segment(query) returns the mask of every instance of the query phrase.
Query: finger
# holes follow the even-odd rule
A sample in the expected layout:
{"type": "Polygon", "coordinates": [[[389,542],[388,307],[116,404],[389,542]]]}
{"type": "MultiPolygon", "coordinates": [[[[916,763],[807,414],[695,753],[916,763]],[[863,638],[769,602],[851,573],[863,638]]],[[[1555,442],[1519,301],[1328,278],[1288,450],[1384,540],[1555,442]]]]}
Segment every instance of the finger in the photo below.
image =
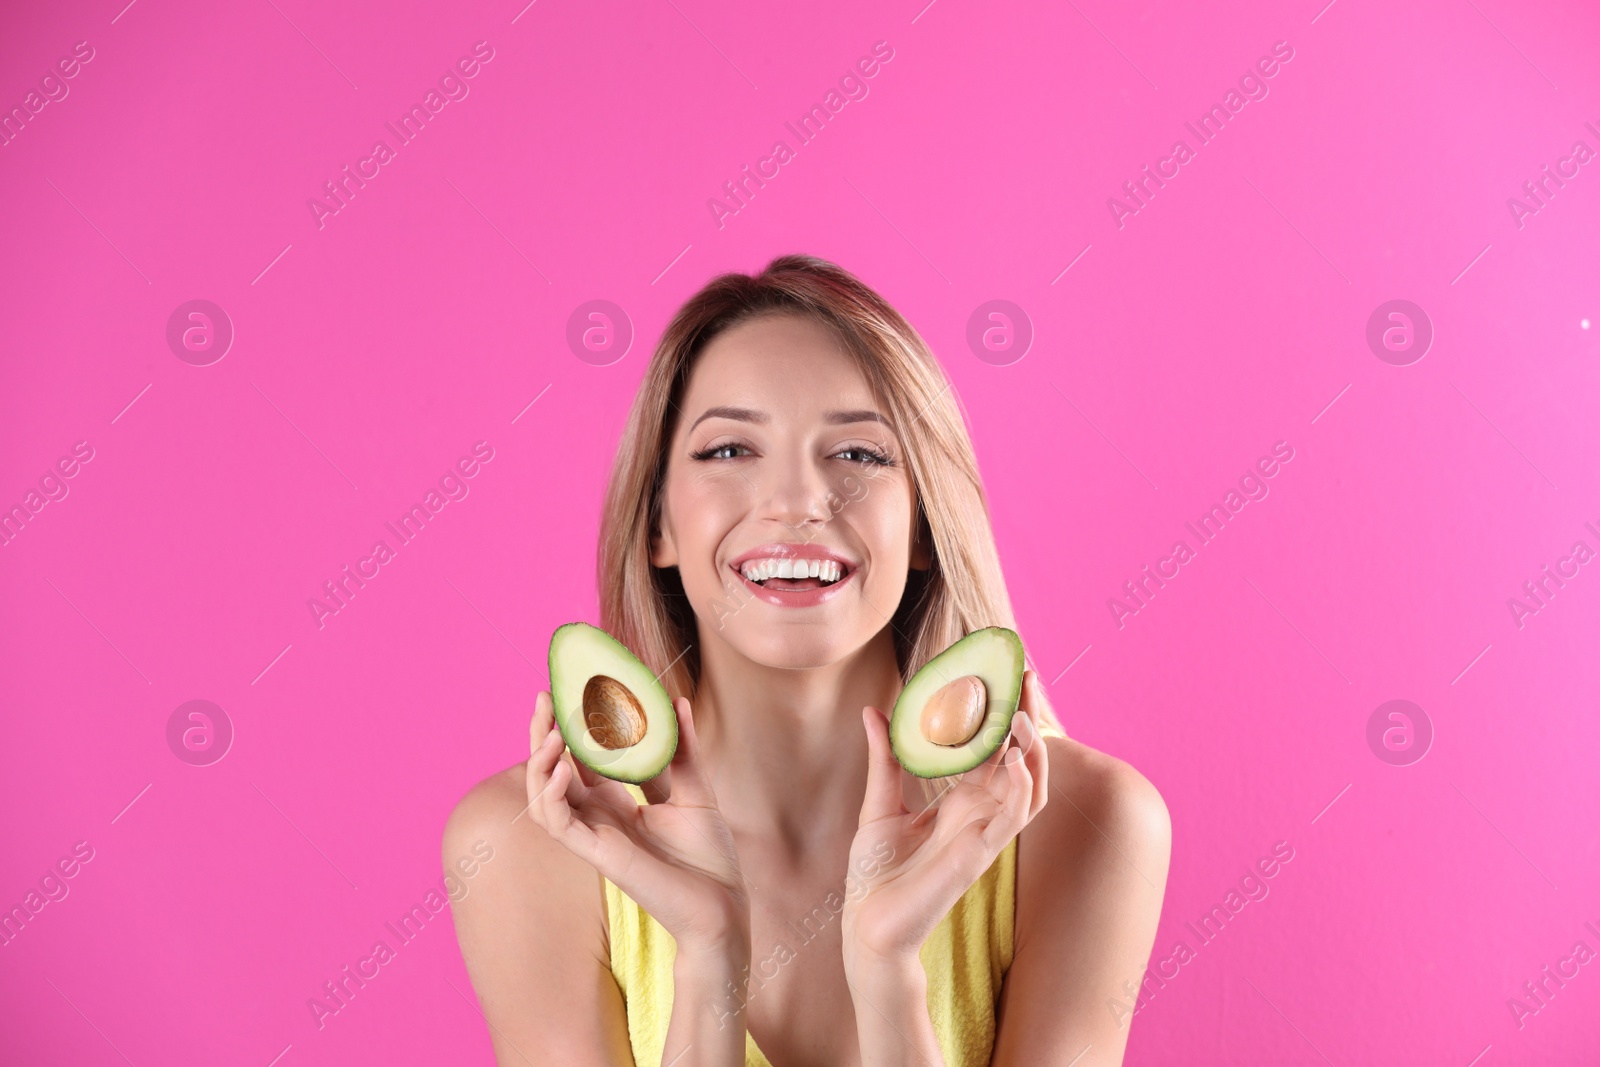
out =
{"type": "MultiPolygon", "coordinates": [[[[541,693],[536,703],[535,723],[531,729],[536,736],[542,724],[546,729],[530,756],[527,777],[529,803],[525,811],[555,840],[597,868],[606,860],[604,842],[582,813],[586,806],[603,800],[607,807],[620,809],[622,805],[599,785],[601,776],[593,775],[597,784],[592,786],[581,778],[584,767],[571,755],[559,730],[554,728],[551,699],[548,693],[541,693]]],[[[621,799],[632,805],[634,800],[624,793],[621,799]]],[[[622,791],[607,779],[604,783],[622,791]]]]}
{"type": "MultiPolygon", "coordinates": [[[[556,723],[553,712],[553,700],[548,691],[540,691],[536,698],[534,715],[530,725],[530,744],[532,755],[543,751],[546,744],[552,746],[554,758],[558,758],[566,749],[565,740],[556,723]]],[[[546,761],[543,769],[546,775],[553,766],[553,761],[546,761]]]]}
{"type": "Polygon", "coordinates": [[[552,745],[542,746],[536,758],[545,765],[538,791],[530,794],[530,813],[541,826],[551,835],[559,838],[571,813],[566,801],[566,783],[570,773],[570,767],[566,766],[552,745]]]}
{"type": "MultiPolygon", "coordinates": [[[[550,776],[554,767],[559,761],[563,747],[556,732],[552,731],[547,733],[534,744],[527,765],[526,781],[527,797],[530,809],[536,809],[540,799],[550,787],[550,776]]],[[[539,810],[534,810],[535,818],[541,817],[539,810]]]]}
{"type": "Polygon", "coordinates": [[[1037,715],[1035,710],[1019,709],[1011,724],[1011,737],[1026,757],[1040,740],[1037,724],[1037,715]]]}
{"type": "Polygon", "coordinates": [[[1022,699],[1019,703],[1019,710],[1025,713],[1036,739],[1042,738],[1039,728],[1044,721],[1045,709],[1047,705],[1037,671],[1031,670],[1025,671],[1022,699]]]}
{"type": "Polygon", "coordinates": [[[605,780],[591,773],[587,779],[582,773],[588,769],[570,749],[559,729],[552,729],[547,737],[547,742],[554,750],[557,759],[551,770],[553,774],[556,765],[565,765],[567,773],[563,779],[563,796],[569,809],[576,812],[589,802],[594,788],[592,783],[605,780]]]}
{"type": "Polygon", "coordinates": [[[1011,720],[1007,742],[986,763],[985,791],[997,802],[1004,802],[1011,788],[1006,769],[1013,760],[1023,763],[1028,770],[1030,777],[1029,797],[1030,807],[1034,793],[1032,777],[1045,750],[1032,717],[1020,707],[1011,720]]]}
{"type": "Polygon", "coordinates": [[[1049,760],[1049,747],[1040,728],[1046,723],[1048,714],[1051,725],[1055,725],[1053,709],[1039,675],[1035,671],[1032,681],[1036,700],[1031,704],[1033,712],[1031,725],[1039,741],[1036,751],[1031,752],[1030,768],[1034,779],[1034,794],[1029,811],[1029,820],[1043,809],[1048,800],[1049,792],[1048,778],[1049,760]]]}
{"type": "Polygon", "coordinates": [[[1010,758],[1009,751],[1020,751],[1024,759],[1037,747],[1041,739],[1037,729],[1037,703],[1030,698],[1031,681],[1036,680],[1036,674],[1030,670],[1025,672],[1022,695],[1018,708],[1011,718],[1007,735],[1009,743],[1000,755],[1001,763],[1010,758]]]}
{"type": "Polygon", "coordinates": [[[687,697],[678,697],[673,703],[678,718],[679,732],[677,748],[669,765],[671,772],[671,803],[687,807],[716,807],[716,799],[702,760],[698,736],[695,729],[691,704],[687,697]]]}
{"type": "MultiPolygon", "coordinates": [[[[1024,746],[1025,753],[1031,745],[1031,740],[1037,739],[1041,710],[1040,693],[1037,672],[1030,669],[1025,674],[1023,689],[1023,698],[1018,709],[1023,712],[1023,716],[1034,729],[1034,738],[1030,739],[1030,744],[1024,746]]],[[[1017,736],[1017,724],[1013,722],[1013,736],[1017,736]]]]}
{"type": "Polygon", "coordinates": [[[1052,703],[1036,671],[1033,680],[1033,685],[1035,698],[1031,705],[1035,727],[1042,727],[1048,722],[1054,727],[1060,728],[1060,724],[1052,703]]]}
{"type": "Polygon", "coordinates": [[[1014,746],[1018,719],[1024,717],[1019,704],[1019,709],[1013,713],[1006,735],[992,753],[981,763],[966,774],[971,777],[963,779],[963,784],[970,779],[978,787],[986,790],[990,788],[999,773],[1005,756],[1014,746]]]}
{"type": "Polygon", "coordinates": [[[881,819],[908,813],[901,788],[900,767],[894,755],[888,733],[888,722],[881,710],[870,705],[863,707],[863,721],[868,743],[868,761],[866,790],[858,822],[858,828],[881,819]]]}
{"type": "Polygon", "coordinates": [[[554,725],[554,719],[548,692],[541,690],[536,696],[534,713],[530,721],[530,751],[537,750],[544,739],[554,725]]]}
{"type": "Polygon", "coordinates": [[[928,875],[933,884],[933,895],[940,902],[950,901],[945,910],[964,894],[990,866],[999,850],[988,845],[988,829],[983,821],[975,819],[961,828],[929,868],[928,875]]]}
{"type": "Polygon", "coordinates": [[[583,788],[575,779],[573,765],[569,760],[558,757],[549,773],[546,787],[539,796],[535,805],[545,829],[554,837],[564,840],[571,824],[579,822],[575,812],[573,792],[583,788]]]}
{"type": "Polygon", "coordinates": [[[568,761],[558,759],[551,773],[549,785],[537,803],[542,823],[549,834],[572,852],[593,865],[599,862],[600,841],[594,830],[577,816],[568,802],[567,791],[573,784],[573,767],[568,761]]]}
{"type": "Polygon", "coordinates": [[[1007,779],[1007,789],[1001,811],[989,823],[983,834],[984,846],[998,853],[1025,825],[1033,792],[1031,776],[1020,750],[1014,750],[1008,756],[1004,768],[1007,779]]]}
{"type": "Polygon", "coordinates": [[[593,788],[599,785],[603,779],[603,777],[574,755],[571,758],[573,767],[576,772],[578,781],[586,788],[593,788]]]}
{"type": "Polygon", "coordinates": [[[1029,772],[1032,786],[1027,812],[1027,817],[1030,821],[1044,806],[1048,798],[1048,777],[1049,751],[1044,739],[1038,732],[1032,720],[1026,724],[1031,736],[1031,743],[1024,747],[1024,761],[1029,772]]]}
{"type": "Polygon", "coordinates": [[[673,780],[671,763],[652,778],[638,785],[644,794],[646,804],[663,804],[668,803],[672,795],[672,784],[673,780]]]}

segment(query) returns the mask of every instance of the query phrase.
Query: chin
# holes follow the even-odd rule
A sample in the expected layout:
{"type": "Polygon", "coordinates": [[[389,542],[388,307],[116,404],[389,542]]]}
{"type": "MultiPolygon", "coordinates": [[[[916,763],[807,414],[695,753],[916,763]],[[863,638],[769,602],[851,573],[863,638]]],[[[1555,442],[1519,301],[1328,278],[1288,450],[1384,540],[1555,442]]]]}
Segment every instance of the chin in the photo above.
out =
{"type": "Polygon", "coordinates": [[[865,642],[853,642],[841,639],[837,630],[821,627],[772,628],[772,632],[757,634],[749,630],[728,643],[752,662],[771,668],[799,670],[826,667],[856,652],[865,642]]]}

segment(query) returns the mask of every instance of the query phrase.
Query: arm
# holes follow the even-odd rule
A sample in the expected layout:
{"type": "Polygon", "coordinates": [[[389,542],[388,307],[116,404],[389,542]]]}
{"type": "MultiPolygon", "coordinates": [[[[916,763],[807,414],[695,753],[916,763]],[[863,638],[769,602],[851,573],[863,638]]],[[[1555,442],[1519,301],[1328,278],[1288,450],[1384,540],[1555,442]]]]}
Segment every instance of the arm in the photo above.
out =
{"type": "Polygon", "coordinates": [[[1129,1031],[1129,1014],[1153,944],[1168,872],[1171,837],[1170,817],[1158,790],[1132,767],[1070,739],[1048,738],[1050,804],[1019,836],[1015,955],[1001,990],[994,1067],[1073,1062],[1076,1067],[1115,1067],[1122,1063],[1129,1031]]]}
{"type": "Polygon", "coordinates": [[[494,847],[494,856],[467,885],[467,895],[451,905],[459,942],[493,1042],[497,1063],[505,1067],[533,1067],[552,1062],[591,1067],[633,1063],[622,996],[612,976],[605,952],[604,905],[600,880],[593,868],[556,842],[521,812],[527,802],[521,765],[481,782],[455,807],[444,833],[443,854],[446,870],[480,838],[494,847]]]}
{"type": "Polygon", "coordinates": [[[680,1067],[743,1067],[746,1042],[744,1004],[750,954],[749,901],[732,840],[702,766],[688,700],[676,700],[681,742],[667,770],[653,783],[665,799],[642,806],[623,787],[576,763],[560,740],[548,691],[539,692],[530,729],[531,756],[527,762],[479,785],[460,803],[448,823],[443,844],[445,867],[480,837],[493,846],[500,861],[485,867],[453,909],[462,950],[489,1024],[500,1064],[556,1062],[584,1065],[633,1062],[623,998],[610,969],[602,874],[663,924],[676,941],[674,1006],[665,1040],[664,1058],[680,1067]],[[718,1013],[716,1007],[731,1002],[738,1010],[718,1013]]]}
{"type": "Polygon", "coordinates": [[[1022,697],[1008,737],[987,761],[966,774],[953,777],[936,804],[912,813],[905,803],[898,766],[889,741],[887,718],[877,708],[863,708],[869,748],[868,783],[851,855],[852,869],[864,879],[865,895],[845,906],[842,919],[844,966],[850,985],[863,1063],[944,1067],[944,1059],[926,1006],[926,979],[919,953],[932,929],[1020,831],[1045,809],[1049,791],[1048,758],[1037,727],[1046,699],[1034,671],[1025,671],[1022,697]]]}
{"type": "Polygon", "coordinates": [[[853,1004],[862,1063],[882,1067],[945,1067],[945,1060],[930,1018],[926,997],[926,975],[919,958],[871,963],[853,962],[847,956],[846,969],[853,1004]]]}
{"type": "MultiPolygon", "coordinates": [[[[558,843],[528,818],[522,765],[479,783],[458,805],[447,824],[442,848],[447,871],[480,840],[493,846],[493,860],[482,865],[452,907],[459,943],[501,1067],[536,1067],[548,1063],[592,1067],[633,1065],[623,998],[609,967],[602,886],[594,868],[558,843]]],[[[727,997],[727,982],[748,980],[749,941],[679,951],[674,967],[675,993],[664,1063],[688,1049],[676,1065],[744,1065],[744,1012],[721,1022],[709,1007],[727,997]]]]}
{"type": "Polygon", "coordinates": [[[664,1044],[662,1062],[677,1067],[745,1067],[745,1056],[750,940],[747,932],[744,937],[704,949],[680,948],[674,963],[674,996],[672,1013],[664,1044]]]}

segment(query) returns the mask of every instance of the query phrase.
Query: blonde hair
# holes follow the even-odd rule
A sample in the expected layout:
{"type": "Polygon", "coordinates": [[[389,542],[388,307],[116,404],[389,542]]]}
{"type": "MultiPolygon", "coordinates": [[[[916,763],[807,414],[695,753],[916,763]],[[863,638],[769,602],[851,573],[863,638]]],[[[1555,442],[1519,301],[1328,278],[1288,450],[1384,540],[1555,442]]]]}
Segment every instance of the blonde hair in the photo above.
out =
{"type": "MultiPolygon", "coordinates": [[[[680,308],[663,333],[633,403],[607,488],[599,536],[598,567],[601,625],[656,672],[670,695],[693,698],[699,679],[696,619],[675,568],[657,569],[650,564],[650,542],[660,514],[660,496],[682,396],[697,356],[713,337],[737,323],[766,313],[808,316],[831,328],[861,369],[899,435],[918,502],[919,537],[932,539],[932,567],[909,572],[905,594],[890,623],[902,684],[933,656],[971,631],[988,626],[1015,627],[973,448],[950,384],[933,353],[908,321],[876,292],[842,268],[813,256],[787,255],[773,260],[759,275],[728,273],[714,278],[680,308]]],[[[1061,725],[1048,710],[1044,720],[1061,725]]]]}

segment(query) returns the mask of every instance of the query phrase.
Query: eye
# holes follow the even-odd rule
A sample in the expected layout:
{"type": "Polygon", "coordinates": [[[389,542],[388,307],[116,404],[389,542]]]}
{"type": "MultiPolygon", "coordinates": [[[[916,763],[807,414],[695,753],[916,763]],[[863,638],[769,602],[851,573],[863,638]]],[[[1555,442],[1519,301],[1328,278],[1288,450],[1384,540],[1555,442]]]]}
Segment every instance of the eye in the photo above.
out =
{"type": "Polygon", "coordinates": [[[745,446],[734,443],[729,443],[704,449],[691,453],[691,458],[698,461],[702,461],[714,459],[731,459],[736,457],[732,454],[726,454],[742,449],[749,451],[745,446]]]}
{"type": "Polygon", "coordinates": [[[850,446],[834,455],[854,457],[849,461],[871,466],[892,466],[893,462],[890,458],[878,450],[865,446],[850,446]]]}

